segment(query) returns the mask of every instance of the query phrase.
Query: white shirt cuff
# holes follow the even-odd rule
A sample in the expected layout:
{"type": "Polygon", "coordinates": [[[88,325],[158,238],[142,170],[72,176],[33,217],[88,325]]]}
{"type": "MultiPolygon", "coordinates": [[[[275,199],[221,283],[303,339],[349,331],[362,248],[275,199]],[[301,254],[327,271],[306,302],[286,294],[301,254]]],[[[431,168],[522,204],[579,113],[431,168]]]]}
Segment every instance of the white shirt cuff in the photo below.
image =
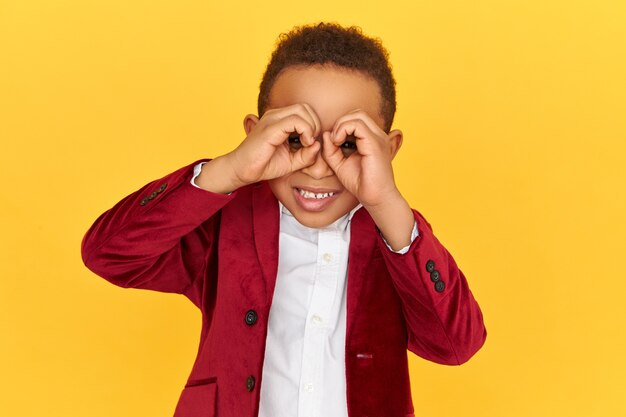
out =
{"type": "Polygon", "coordinates": [[[406,253],[413,242],[418,235],[417,224],[415,220],[414,223],[413,229],[411,235],[411,242],[406,246],[405,247],[398,250],[397,251],[392,249],[391,247],[382,235],[381,233],[381,237],[384,239],[383,240],[389,249],[391,251],[395,253],[401,254],[405,254],[406,253]]]}
{"type": "Polygon", "coordinates": [[[207,162],[201,162],[194,166],[193,175],[190,182],[191,182],[192,185],[197,188],[202,188],[195,183],[195,179],[200,175],[202,166],[207,162]]]}

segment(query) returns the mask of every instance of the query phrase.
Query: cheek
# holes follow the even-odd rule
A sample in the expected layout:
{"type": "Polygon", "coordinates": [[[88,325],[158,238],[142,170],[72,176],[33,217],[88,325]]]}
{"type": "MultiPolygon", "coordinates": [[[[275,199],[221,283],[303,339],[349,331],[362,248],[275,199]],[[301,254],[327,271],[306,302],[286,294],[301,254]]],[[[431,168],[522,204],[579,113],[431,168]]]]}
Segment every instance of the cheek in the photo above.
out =
{"type": "Polygon", "coordinates": [[[339,201],[342,208],[347,209],[348,211],[355,207],[359,202],[358,199],[344,189],[339,201]]]}
{"type": "Polygon", "coordinates": [[[268,181],[269,186],[272,191],[277,198],[281,200],[290,195],[292,191],[288,181],[286,177],[279,177],[281,178],[276,178],[268,181]]]}

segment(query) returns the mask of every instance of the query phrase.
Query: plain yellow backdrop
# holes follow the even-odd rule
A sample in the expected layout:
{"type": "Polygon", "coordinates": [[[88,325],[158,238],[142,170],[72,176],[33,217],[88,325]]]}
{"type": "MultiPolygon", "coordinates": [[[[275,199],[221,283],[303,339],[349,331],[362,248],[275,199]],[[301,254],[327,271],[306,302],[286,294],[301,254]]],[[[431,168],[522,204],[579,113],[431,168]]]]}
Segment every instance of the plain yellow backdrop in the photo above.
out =
{"type": "Polygon", "coordinates": [[[468,363],[459,367],[440,366],[410,355],[412,390],[417,417],[626,416],[626,288],[624,271],[626,223],[626,4],[623,0],[327,1],[220,2],[193,0],[0,0],[0,417],[43,416],[170,416],[196,356],[201,314],[183,296],[117,288],[84,268],[80,256],[80,239],[98,215],[138,187],[199,158],[216,156],[230,150],[244,138],[242,118],[255,110],[259,80],[278,35],[298,24],[325,21],[361,26],[367,34],[381,38],[390,53],[398,85],[398,113],[393,127],[403,129],[405,142],[394,164],[397,182],[408,201],[428,218],[439,238],[455,256],[483,310],[488,331],[486,346],[468,363]]]}

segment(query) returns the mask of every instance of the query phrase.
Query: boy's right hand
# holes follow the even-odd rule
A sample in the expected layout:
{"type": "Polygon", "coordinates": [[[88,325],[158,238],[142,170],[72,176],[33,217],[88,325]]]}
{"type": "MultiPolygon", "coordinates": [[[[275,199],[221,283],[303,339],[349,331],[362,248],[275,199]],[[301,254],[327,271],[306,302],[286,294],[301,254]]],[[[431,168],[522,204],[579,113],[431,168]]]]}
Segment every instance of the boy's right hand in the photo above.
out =
{"type": "Polygon", "coordinates": [[[205,164],[196,182],[201,187],[213,192],[228,193],[248,184],[283,176],[313,164],[322,145],[316,138],[321,132],[321,122],[311,107],[306,104],[297,104],[286,107],[268,110],[260,119],[253,115],[246,116],[253,125],[251,129],[247,128],[248,135],[236,149],[205,164]]]}

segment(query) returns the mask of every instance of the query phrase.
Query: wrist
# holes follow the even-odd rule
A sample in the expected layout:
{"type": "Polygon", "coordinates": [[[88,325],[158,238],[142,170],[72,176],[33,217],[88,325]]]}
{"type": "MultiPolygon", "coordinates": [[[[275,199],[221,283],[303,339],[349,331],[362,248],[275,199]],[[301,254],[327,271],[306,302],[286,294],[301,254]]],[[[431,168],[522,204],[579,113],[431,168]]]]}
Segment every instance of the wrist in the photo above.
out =
{"type": "Polygon", "coordinates": [[[195,181],[196,185],[205,190],[216,193],[225,194],[229,194],[244,185],[239,180],[235,174],[231,164],[226,155],[224,155],[213,159],[204,164],[200,173],[195,181]]]}
{"type": "Polygon", "coordinates": [[[390,208],[395,207],[402,205],[408,206],[408,204],[397,188],[394,187],[393,189],[386,193],[384,197],[380,198],[380,202],[374,203],[362,203],[365,209],[373,216],[379,213],[383,213],[388,212],[390,208]]]}
{"type": "Polygon", "coordinates": [[[396,251],[405,247],[411,243],[411,234],[415,222],[413,213],[408,203],[401,194],[397,191],[383,202],[375,206],[364,206],[374,221],[377,227],[387,243],[392,249],[396,251]]]}

